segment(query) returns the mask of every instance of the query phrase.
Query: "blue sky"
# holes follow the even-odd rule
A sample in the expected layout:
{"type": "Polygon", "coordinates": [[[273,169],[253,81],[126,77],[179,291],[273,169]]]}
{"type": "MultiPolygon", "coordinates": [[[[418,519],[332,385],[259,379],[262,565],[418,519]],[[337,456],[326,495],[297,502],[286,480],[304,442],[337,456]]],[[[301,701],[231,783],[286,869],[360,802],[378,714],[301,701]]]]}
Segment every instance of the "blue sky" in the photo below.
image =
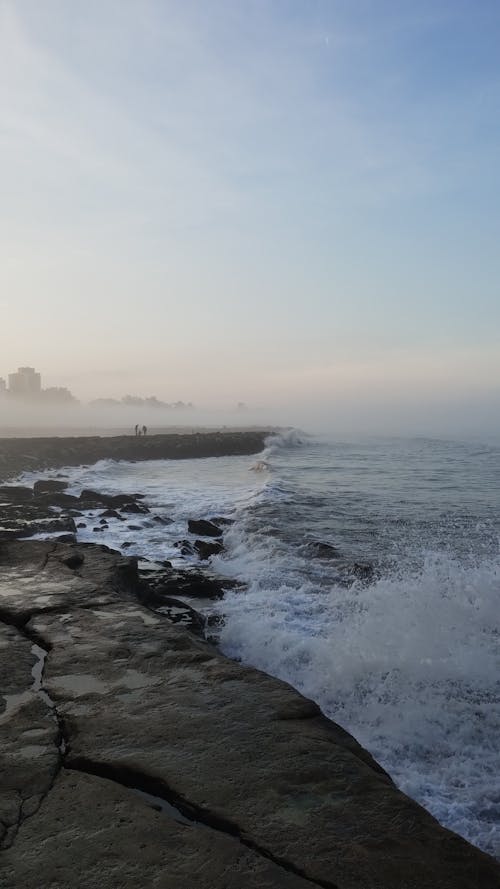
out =
{"type": "Polygon", "coordinates": [[[412,398],[419,402],[496,394],[499,378],[499,281],[500,5],[496,2],[339,2],[335,0],[198,2],[0,0],[0,291],[2,375],[19,364],[36,363],[49,383],[67,383],[81,396],[136,391],[208,404],[298,404],[315,400],[356,404],[412,398]]]}

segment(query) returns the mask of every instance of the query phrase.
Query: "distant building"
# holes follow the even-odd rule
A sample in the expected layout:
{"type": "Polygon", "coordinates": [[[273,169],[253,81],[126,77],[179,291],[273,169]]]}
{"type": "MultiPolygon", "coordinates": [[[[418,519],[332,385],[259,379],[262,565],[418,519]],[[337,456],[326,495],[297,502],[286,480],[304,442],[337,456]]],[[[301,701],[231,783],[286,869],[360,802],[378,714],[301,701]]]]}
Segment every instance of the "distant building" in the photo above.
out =
{"type": "Polygon", "coordinates": [[[26,398],[37,397],[41,394],[41,375],[34,370],[36,369],[29,367],[20,367],[16,373],[9,374],[9,391],[13,396],[26,398]]]}
{"type": "Polygon", "coordinates": [[[5,392],[6,390],[6,382],[4,378],[0,378],[0,393],[5,392]]]}
{"type": "Polygon", "coordinates": [[[46,402],[65,404],[70,403],[75,403],[77,400],[66,387],[51,387],[42,390],[41,395],[46,402]]]}

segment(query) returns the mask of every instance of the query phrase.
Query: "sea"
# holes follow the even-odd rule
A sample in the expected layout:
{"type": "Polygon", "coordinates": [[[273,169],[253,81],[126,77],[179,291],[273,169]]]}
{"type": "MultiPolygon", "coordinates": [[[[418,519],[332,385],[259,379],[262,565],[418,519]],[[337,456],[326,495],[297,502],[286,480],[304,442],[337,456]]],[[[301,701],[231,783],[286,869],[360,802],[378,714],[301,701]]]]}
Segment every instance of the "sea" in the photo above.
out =
{"type": "Polygon", "coordinates": [[[426,807],[443,824],[490,853],[500,857],[500,442],[458,441],[423,438],[371,438],[341,441],[292,430],[269,437],[264,452],[257,456],[129,463],[104,461],[93,466],[66,469],[72,493],[88,487],[107,493],[141,492],[154,515],[134,515],[126,522],[110,519],[108,528],[96,534],[97,512],[82,519],[88,527],[78,530],[79,539],[108,545],[153,560],[171,560],[174,565],[200,564],[194,556],[181,557],[175,542],[188,538],[187,519],[221,517],[232,521],[225,528],[224,551],[204,566],[222,578],[241,581],[227,590],[222,600],[193,603],[210,619],[211,631],[224,654],[281,678],[318,703],[325,714],[350,732],[388,771],[400,789],[426,807]],[[155,514],[171,521],[163,526],[153,520],[155,514]]]}

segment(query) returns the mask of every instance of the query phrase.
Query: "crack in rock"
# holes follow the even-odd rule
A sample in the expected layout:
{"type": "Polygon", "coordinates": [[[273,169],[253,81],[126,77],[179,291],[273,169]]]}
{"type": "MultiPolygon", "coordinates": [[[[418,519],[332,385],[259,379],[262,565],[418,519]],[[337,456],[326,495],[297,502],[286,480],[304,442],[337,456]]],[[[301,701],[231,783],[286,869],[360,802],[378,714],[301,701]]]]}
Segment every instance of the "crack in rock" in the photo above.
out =
{"type": "Polygon", "coordinates": [[[46,640],[41,639],[39,634],[27,629],[26,625],[20,626],[13,622],[1,620],[8,625],[12,625],[25,639],[32,642],[31,651],[36,659],[31,671],[33,682],[29,689],[16,695],[4,696],[6,703],[6,708],[1,718],[5,718],[18,706],[35,694],[44,702],[58,728],[55,743],[58,750],[58,758],[56,767],[46,790],[41,794],[37,803],[28,814],[24,814],[25,799],[21,796],[17,821],[7,829],[7,837],[2,844],[2,848],[6,849],[12,846],[22,823],[37,813],[44,800],[53,787],[56,779],[63,765],[63,760],[68,748],[66,733],[63,720],[59,715],[55,704],[43,686],[43,676],[45,665],[51,646],[46,640]]]}
{"type": "Polygon", "coordinates": [[[243,845],[287,871],[323,889],[341,889],[338,885],[332,882],[310,877],[305,871],[284,858],[277,856],[242,833],[237,825],[231,821],[220,816],[187,800],[171,788],[162,780],[135,769],[127,767],[98,762],[83,756],[79,756],[63,761],[64,768],[96,776],[119,784],[146,798],[155,808],[161,808],[164,813],[185,824],[203,826],[235,838],[243,845]],[[167,803],[168,809],[162,804],[167,803]]]}

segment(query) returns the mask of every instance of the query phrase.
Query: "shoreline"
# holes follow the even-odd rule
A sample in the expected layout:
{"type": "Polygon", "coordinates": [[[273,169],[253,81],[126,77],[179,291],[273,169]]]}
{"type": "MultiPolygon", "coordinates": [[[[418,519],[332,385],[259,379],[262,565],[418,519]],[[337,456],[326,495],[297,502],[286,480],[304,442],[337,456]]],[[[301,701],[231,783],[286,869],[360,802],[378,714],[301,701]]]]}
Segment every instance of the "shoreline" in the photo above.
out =
{"type": "Polygon", "coordinates": [[[386,773],[358,742],[288,684],[228,659],[209,644],[142,603],[145,583],[138,575],[137,562],[103,546],[43,541],[7,541],[0,543],[0,674],[7,703],[0,720],[2,739],[0,818],[0,864],[6,889],[38,889],[42,886],[131,889],[137,885],[210,889],[306,889],[312,885],[336,889],[491,889],[500,886],[499,863],[438,823],[425,809],[399,791],[386,773]]]}
{"type": "Polygon", "coordinates": [[[157,434],[136,437],[135,435],[103,436],[0,438],[0,483],[15,478],[23,472],[60,469],[66,466],[92,464],[105,459],[132,461],[171,459],[187,459],[257,454],[263,449],[266,438],[273,433],[271,429],[260,430],[224,431],[157,434]]]}
{"type": "MultiPolygon", "coordinates": [[[[438,823],[425,809],[399,791],[388,774],[356,740],[288,684],[231,660],[206,641],[201,616],[188,604],[205,584],[204,596],[220,595],[206,569],[183,571],[164,563],[139,570],[138,560],[96,543],[75,542],[79,506],[127,515],[150,512],[142,495],[105,495],[83,490],[79,497],[65,493],[65,481],[42,479],[33,490],[17,485],[0,490],[0,509],[14,527],[0,543],[0,674],[7,707],[0,716],[4,755],[0,768],[7,792],[0,804],[0,856],[9,889],[34,889],[53,884],[56,860],[59,887],[135,887],[139,872],[142,886],[262,889],[306,889],[312,885],[336,889],[500,889],[500,866],[490,857],[438,823]],[[33,531],[33,522],[39,531],[64,535],[44,541],[15,539],[33,531]],[[110,883],[101,879],[111,849],[113,863],[110,883]],[[83,859],[87,870],[80,884],[74,866],[83,859]],[[156,883],[160,866],[166,882],[156,883]]],[[[16,455],[18,460],[66,457],[72,440],[50,440],[51,452],[16,455]]],[[[268,431],[257,438],[223,439],[224,448],[262,447],[268,431]]],[[[192,529],[210,545],[216,539],[202,519],[192,529]]],[[[201,456],[223,444],[219,438],[194,443],[201,456]]]]}

